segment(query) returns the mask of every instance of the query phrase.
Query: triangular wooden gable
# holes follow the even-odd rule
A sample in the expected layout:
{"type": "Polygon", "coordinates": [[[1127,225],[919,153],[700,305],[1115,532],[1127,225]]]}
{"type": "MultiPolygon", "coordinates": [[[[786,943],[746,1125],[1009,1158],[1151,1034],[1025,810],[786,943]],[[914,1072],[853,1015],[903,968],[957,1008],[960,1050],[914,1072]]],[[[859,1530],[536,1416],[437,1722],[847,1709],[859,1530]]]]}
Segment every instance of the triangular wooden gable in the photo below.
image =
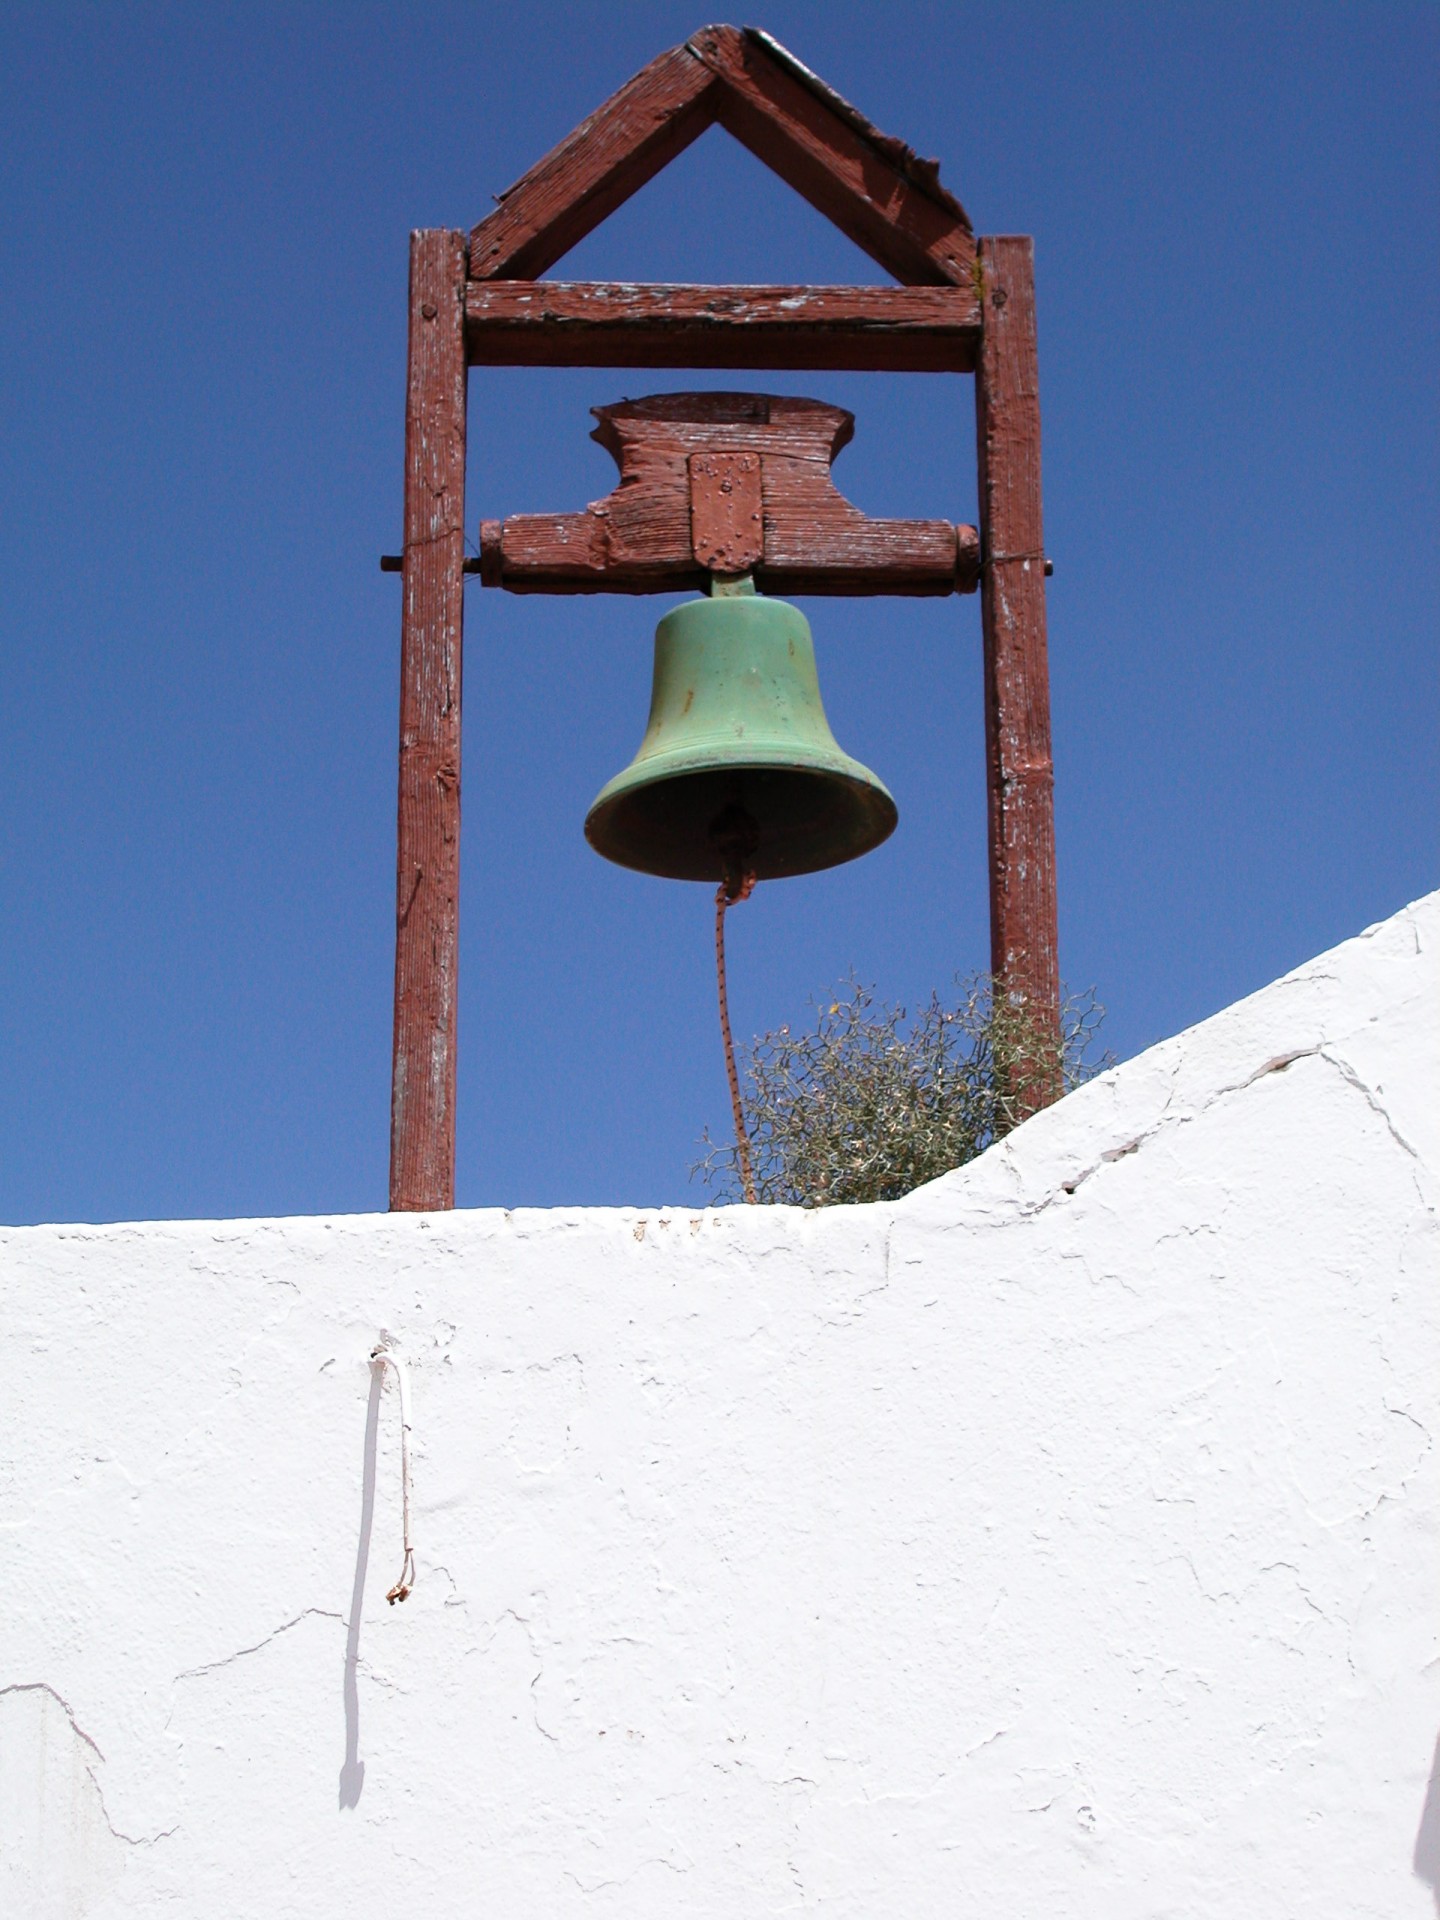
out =
{"type": "Polygon", "coordinates": [[[392,1210],[454,1206],[455,1017],[458,943],[460,706],[464,576],[518,591],[670,591],[735,568],[792,591],[933,592],[981,588],[984,649],[992,972],[1008,1006],[1027,1008],[1044,1043],[1018,1090],[1023,1112],[1046,1104],[1061,1092],[1052,787],[1032,242],[1018,235],[976,241],[963,207],[939,182],[937,167],[873,126],[764,32],[715,25],[653,61],[514,185],[469,236],[442,228],[411,234],[404,555],[383,564],[404,574],[391,1187],[392,1210]],[[981,529],[867,519],[831,490],[805,488],[827,461],[801,449],[787,476],[763,448],[733,448],[735,419],[716,420],[714,407],[771,409],[767,396],[662,395],[634,404],[652,424],[659,409],[706,428],[698,444],[668,448],[673,486],[633,486],[622,456],[622,486],[581,513],[482,521],[479,562],[465,560],[466,373],[471,365],[830,368],[975,372],[981,529]],[[902,283],[886,287],[720,287],[548,282],[548,269],[716,121],[902,283]],[[659,526],[663,553],[632,537],[628,556],[611,536],[620,518],[647,539],[659,526]]]}
{"type": "Polygon", "coordinates": [[[768,35],[758,30],[710,26],[653,60],[502,195],[498,206],[470,235],[469,276],[474,281],[536,279],[716,121],[905,285],[970,285],[975,272],[975,241],[964,207],[939,183],[937,163],[921,159],[904,143],[885,135],[768,35]]]}

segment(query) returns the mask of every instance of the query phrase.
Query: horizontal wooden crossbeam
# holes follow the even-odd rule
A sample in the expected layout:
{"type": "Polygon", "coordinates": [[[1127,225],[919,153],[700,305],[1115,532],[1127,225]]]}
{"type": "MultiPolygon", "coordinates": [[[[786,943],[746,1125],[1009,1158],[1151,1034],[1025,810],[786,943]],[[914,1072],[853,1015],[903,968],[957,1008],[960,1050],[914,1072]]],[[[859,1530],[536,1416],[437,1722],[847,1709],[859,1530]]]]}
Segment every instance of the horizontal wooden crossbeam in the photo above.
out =
{"type": "Polygon", "coordinates": [[[466,295],[466,346],[471,366],[634,366],[937,372],[974,370],[982,332],[980,304],[971,288],[926,286],[908,287],[722,286],[472,280],[466,295]]]}
{"type": "Polygon", "coordinates": [[[834,487],[830,462],[853,434],[853,416],[843,409],[795,396],[704,392],[658,395],[593,410],[599,423],[593,437],[615,455],[621,482],[611,494],[577,512],[521,515],[481,522],[481,582],[519,593],[646,593],[703,590],[712,574],[752,573],[760,590],[776,594],[923,595],[974,592],[981,571],[977,529],[940,520],[873,519],[847,501],[834,487]]]}

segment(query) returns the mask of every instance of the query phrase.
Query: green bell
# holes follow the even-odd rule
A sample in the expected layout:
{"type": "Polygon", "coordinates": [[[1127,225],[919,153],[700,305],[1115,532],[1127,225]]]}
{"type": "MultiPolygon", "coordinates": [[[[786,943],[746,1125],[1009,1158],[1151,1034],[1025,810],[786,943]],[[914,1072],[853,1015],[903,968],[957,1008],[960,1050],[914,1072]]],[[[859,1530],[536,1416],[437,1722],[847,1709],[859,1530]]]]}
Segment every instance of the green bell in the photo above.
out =
{"type": "Polygon", "coordinates": [[[821,704],[810,626],[798,609],[782,601],[733,590],[674,608],[657,625],[650,721],[635,760],[603,788],[586,816],[585,835],[596,851],[621,865],[666,878],[727,882],[742,869],[765,881],[828,868],[864,854],[886,840],[898,822],[895,802],[875,774],[840,751],[821,704]]]}

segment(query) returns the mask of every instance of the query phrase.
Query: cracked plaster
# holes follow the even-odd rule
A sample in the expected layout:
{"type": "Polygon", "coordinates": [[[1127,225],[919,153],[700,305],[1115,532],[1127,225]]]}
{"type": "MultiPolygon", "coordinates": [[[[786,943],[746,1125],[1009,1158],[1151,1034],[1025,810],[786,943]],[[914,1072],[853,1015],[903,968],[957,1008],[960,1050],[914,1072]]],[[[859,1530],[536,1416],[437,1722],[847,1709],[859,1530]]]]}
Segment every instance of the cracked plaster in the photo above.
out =
{"type": "Polygon", "coordinates": [[[8,1622],[0,1657],[0,1910],[33,1915],[353,1916],[402,1905],[440,1915],[885,1914],[1419,1918],[1439,1911],[1440,1789],[1427,1784],[1440,1716],[1434,1604],[1440,1565],[1440,1465],[1436,1458],[1437,895],[1232,1008],[1101,1077],[973,1164],[893,1206],[817,1213],[611,1209],[21,1229],[1,1232],[12,1365],[0,1501],[8,1622]],[[398,1410],[367,1364],[384,1335],[411,1369],[418,1585],[403,1607],[383,1604],[399,1541],[398,1410]]]}

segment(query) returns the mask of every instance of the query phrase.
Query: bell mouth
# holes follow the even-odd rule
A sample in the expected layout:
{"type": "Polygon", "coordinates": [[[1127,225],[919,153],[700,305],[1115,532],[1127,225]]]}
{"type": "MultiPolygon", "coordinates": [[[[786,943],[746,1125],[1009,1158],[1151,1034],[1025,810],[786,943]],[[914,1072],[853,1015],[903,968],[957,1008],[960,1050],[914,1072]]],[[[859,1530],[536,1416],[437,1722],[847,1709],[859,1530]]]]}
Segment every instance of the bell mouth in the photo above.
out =
{"type": "Polygon", "coordinates": [[[584,824],[587,841],[599,854],[624,867],[663,878],[720,882],[734,858],[734,821],[748,815],[752,845],[744,864],[762,882],[827,869],[861,856],[884,842],[895,829],[899,813],[889,793],[857,764],[857,775],[791,763],[681,772],[599,795],[584,824]]]}

